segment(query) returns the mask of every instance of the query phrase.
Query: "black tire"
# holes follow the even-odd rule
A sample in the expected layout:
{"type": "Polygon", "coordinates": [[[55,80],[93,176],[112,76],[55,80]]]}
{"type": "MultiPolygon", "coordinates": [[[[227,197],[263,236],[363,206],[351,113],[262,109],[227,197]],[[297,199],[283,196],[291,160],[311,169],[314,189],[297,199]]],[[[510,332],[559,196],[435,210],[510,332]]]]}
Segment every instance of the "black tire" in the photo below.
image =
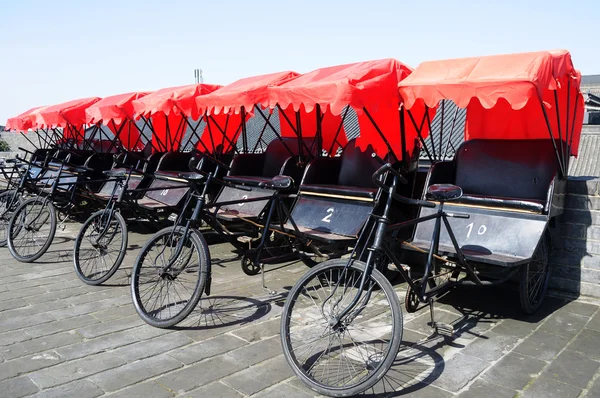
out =
{"type": "Polygon", "coordinates": [[[75,241],[73,253],[73,263],[76,274],[83,282],[89,285],[98,285],[103,283],[113,276],[120,266],[126,253],[128,238],[127,227],[121,214],[113,210],[101,210],[89,217],[82,226],[75,241]]]}
{"type": "Polygon", "coordinates": [[[13,190],[5,191],[0,194],[0,247],[3,247],[7,245],[8,227],[12,215],[17,208],[22,204],[23,200],[22,195],[13,190]]]}
{"type": "Polygon", "coordinates": [[[311,269],[297,282],[288,295],[283,311],[280,334],[285,358],[297,377],[314,391],[327,396],[342,397],[358,394],[373,386],[386,374],[396,357],[402,340],[402,313],[399,300],[390,283],[378,270],[374,269],[362,293],[361,299],[347,317],[343,325],[330,326],[330,315],[334,315],[344,309],[356,295],[365,267],[364,263],[355,260],[348,268],[348,259],[335,259],[323,263],[311,269]],[[346,373],[358,369],[359,378],[343,375],[339,383],[330,379],[337,372],[346,373]],[[389,340],[384,349],[368,348],[368,344],[389,340]],[[365,343],[358,343],[353,339],[360,334],[365,337],[365,343]],[[322,368],[331,365],[335,370],[331,374],[322,368]],[[317,347],[320,343],[328,344],[326,348],[317,347]],[[388,326],[382,326],[384,321],[390,321],[388,326]],[[343,367],[343,361],[348,361],[347,366],[343,367]],[[319,380],[320,373],[326,380],[319,380]],[[302,301],[307,306],[302,309],[302,301]],[[348,345],[343,341],[348,338],[348,345]]]}
{"type": "Polygon", "coordinates": [[[171,327],[184,320],[194,309],[198,303],[205,287],[210,257],[207,244],[203,236],[195,230],[191,229],[184,243],[183,250],[172,268],[166,274],[160,270],[168,264],[169,256],[175,252],[179,240],[183,238],[185,227],[178,226],[165,228],[154,234],[142,248],[133,266],[131,284],[131,292],[134,305],[137,312],[144,321],[154,327],[163,328],[171,327]],[[183,288],[177,291],[176,281],[183,288]]]}
{"type": "Polygon", "coordinates": [[[260,265],[256,265],[252,260],[253,257],[255,257],[255,254],[251,254],[247,253],[242,257],[241,264],[242,269],[245,274],[249,276],[254,276],[258,274],[261,270],[261,269],[260,265]]]}
{"type": "Polygon", "coordinates": [[[548,232],[545,232],[538,245],[530,262],[521,266],[520,273],[520,284],[519,288],[521,308],[526,314],[534,314],[541,306],[545,297],[548,286],[551,273],[550,263],[549,259],[551,247],[551,241],[548,232]]]}
{"type": "Polygon", "coordinates": [[[51,244],[55,235],[57,218],[55,208],[52,202],[43,197],[36,197],[24,201],[15,211],[12,216],[9,223],[8,230],[7,242],[10,253],[15,259],[21,262],[29,263],[38,259],[47,251],[51,244]]]}

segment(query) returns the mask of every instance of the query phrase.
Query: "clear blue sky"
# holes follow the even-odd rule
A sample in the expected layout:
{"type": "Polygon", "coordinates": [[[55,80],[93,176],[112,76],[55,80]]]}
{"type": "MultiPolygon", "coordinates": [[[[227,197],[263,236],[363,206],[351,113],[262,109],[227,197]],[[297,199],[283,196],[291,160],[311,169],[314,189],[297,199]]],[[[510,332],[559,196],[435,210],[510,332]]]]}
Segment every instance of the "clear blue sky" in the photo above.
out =
{"type": "Polygon", "coordinates": [[[600,73],[600,53],[595,32],[600,11],[600,0],[559,1],[553,0],[445,0],[362,0],[331,1],[325,0],[268,1],[110,0],[86,1],[42,0],[3,1],[0,11],[0,123],[33,106],[52,104],[88,96],[105,96],[131,91],[151,90],[194,82],[193,68],[202,68],[206,83],[226,84],[242,77],[284,70],[306,72],[319,67],[364,60],[393,57],[414,67],[423,60],[563,48],[570,50],[576,67],[586,74],[600,73]]]}

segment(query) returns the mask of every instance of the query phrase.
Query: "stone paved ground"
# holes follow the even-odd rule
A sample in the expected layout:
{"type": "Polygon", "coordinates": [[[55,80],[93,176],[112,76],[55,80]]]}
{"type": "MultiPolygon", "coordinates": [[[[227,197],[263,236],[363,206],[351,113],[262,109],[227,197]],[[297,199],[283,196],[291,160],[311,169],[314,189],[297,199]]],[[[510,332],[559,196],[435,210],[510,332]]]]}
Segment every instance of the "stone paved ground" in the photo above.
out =
{"type": "MultiPolygon", "coordinates": [[[[58,238],[48,253],[35,264],[22,264],[13,260],[5,248],[0,248],[0,396],[5,397],[173,397],[309,397],[315,395],[293,377],[281,353],[278,332],[280,313],[285,294],[305,269],[301,264],[288,265],[266,273],[267,285],[278,292],[273,296],[261,287],[260,276],[248,277],[241,272],[238,261],[226,261],[235,257],[227,244],[212,245],[211,251],[216,263],[212,298],[202,300],[200,307],[177,330],[160,330],[144,324],[134,311],[129,294],[127,274],[137,250],[149,235],[130,234],[130,249],[123,267],[110,282],[111,286],[93,287],[82,284],[72,271],[71,256],[72,239],[78,226],[72,223],[58,238]]],[[[440,320],[454,324],[458,334],[452,339],[432,335],[427,325],[429,313],[425,310],[405,315],[404,347],[392,369],[378,386],[365,395],[432,397],[600,397],[600,312],[597,304],[553,298],[548,301],[538,316],[526,317],[519,314],[516,291],[508,289],[472,289],[447,295],[436,309],[440,320]]],[[[401,299],[403,286],[397,285],[401,299]]]]}

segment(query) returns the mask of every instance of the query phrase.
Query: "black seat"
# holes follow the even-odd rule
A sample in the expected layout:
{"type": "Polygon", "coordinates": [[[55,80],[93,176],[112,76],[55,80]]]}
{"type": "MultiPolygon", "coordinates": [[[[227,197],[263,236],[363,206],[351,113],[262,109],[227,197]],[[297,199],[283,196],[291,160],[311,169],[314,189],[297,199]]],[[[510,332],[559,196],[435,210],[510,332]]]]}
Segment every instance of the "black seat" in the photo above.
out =
{"type": "Polygon", "coordinates": [[[299,189],[304,192],[332,195],[350,196],[373,199],[378,189],[373,186],[371,178],[373,174],[381,165],[377,160],[372,157],[373,148],[369,146],[364,152],[356,144],[356,140],[350,140],[338,158],[322,158],[316,159],[308,166],[299,189]]]}
{"type": "Polygon", "coordinates": [[[464,142],[458,149],[454,160],[451,164],[444,162],[434,165],[431,172],[430,184],[451,183],[460,187],[464,194],[454,202],[466,204],[530,211],[540,213],[547,211],[546,206],[551,185],[558,169],[554,147],[550,139],[522,140],[485,140],[477,139],[464,142]]]}
{"type": "Polygon", "coordinates": [[[317,157],[317,143],[315,138],[304,138],[301,145],[297,138],[287,137],[286,138],[276,139],[269,144],[264,152],[260,154],[242,154],[235,157],[232,162],[229,173],[224,179],[232,183],[256,186],[271,186],[275,187],[279,184],[273,182],[273,177],[285,175],[291,178],[291,185],[300,180],[303,169],[298,166],[297,158],[301,152],[312,157],[317,157]]]}
{"type": "Polygon", "coordinates": [[[440,201],[445,201],[457,199],[461,197],[463,193],[461,188],[455,185],[449,184],[434,184],[429,187],[427,191],[427,199],[431,200],[440,201]]]}

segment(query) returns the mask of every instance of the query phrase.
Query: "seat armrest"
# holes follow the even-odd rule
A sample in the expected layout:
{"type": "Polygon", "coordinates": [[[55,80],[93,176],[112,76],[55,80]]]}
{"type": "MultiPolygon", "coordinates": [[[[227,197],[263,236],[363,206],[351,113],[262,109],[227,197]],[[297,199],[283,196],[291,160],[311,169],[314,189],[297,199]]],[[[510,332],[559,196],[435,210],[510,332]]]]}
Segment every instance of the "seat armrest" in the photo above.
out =
{"type": "Polygon", "coordinates": [[[261,153],[259,154],[241,154],[234,157],[232,161],[228,175],[261,176],[265,159],[265,153],[261,153]]]}
{"type": "Polygon", "coordinates": [[[310,184],[321,185],[337,185],[338,183],[341,165],[341,157],[330,158],[324,157],[322,158],[318,158],[309,163],[304,174],[301,184],[312,185],[310,184]]]}
{"type": "Polygon", "coordinates": [[[295,184],[298,186],[297,182],[301,181],[306,167],[304,166],[298,165],[298,157],[288,157],[285,161],[282,167],[279,175],[286,176],[290,176],[295,184]]]}

